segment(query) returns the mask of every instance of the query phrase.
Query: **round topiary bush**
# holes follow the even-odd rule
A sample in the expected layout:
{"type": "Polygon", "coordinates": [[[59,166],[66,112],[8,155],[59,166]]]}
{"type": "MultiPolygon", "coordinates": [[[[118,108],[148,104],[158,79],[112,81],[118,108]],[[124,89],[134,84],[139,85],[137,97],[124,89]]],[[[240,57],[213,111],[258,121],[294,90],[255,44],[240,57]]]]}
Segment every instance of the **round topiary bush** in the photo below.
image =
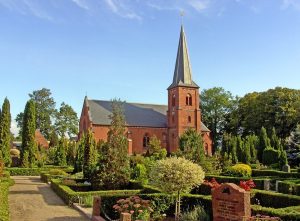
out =
{"type": "Polygon", "coordinates": [[[60,169],[51,169],[50,171],[49,169],[49,174],[55,176],[61,175],[62,176],[67,176],[68,174],[64,171],[60,169]]]}
{"type": "Polygon", "coordinates": [[[252,171],[251,167],[249,165],[245,164],[237,164],[228,168],[227,175],[242,177],[251,177],[252,171]]]}
{"type": "Polygon", "coordinates": [[[20,157],[20,151],[17,149],[11,149],[10,151],[10,155],[16,157],[20,157]]]}

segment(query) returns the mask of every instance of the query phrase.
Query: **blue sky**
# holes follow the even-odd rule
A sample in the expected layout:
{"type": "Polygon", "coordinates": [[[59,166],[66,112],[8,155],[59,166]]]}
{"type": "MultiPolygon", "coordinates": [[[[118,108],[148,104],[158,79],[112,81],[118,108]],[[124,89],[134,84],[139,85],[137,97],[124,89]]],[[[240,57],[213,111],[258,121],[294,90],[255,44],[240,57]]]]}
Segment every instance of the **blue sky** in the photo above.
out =
{"type": "MultiPolygon", "coordinates": [[[[11,110],[13,118],[23,109],[28,98],[28,93],[44,87],[51,89],[58,106],[64,101],[73,106],[80,116],[83,99],[86,94],[89,98],[109,100],[116,97],[129,102],[138,102],[167,104],[167,88],[172,81],[180,27],[180,10],[185,12],[183,20],[188,43],[194,81],[203,89],[220,86],[240,96],[253,91],[261,91],[278,86],[300,89],[300,0],[42,0],[0,0],[0,103],[7,96],[11,103],[11,110]]],[[[14,123],[11,130],[15,130],[14,123]]]]}

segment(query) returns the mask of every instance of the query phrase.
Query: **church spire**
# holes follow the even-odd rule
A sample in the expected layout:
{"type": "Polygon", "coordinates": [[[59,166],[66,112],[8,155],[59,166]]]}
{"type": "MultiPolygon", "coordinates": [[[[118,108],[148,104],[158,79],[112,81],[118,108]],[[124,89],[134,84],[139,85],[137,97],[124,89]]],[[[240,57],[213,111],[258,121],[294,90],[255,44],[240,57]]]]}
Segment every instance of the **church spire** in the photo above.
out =
{"type": "Polygon", "coordinates": [[[175,67],[174,75],[172,84],[170,85],[168,89],[178,86],[182,86],[195,87],[199,88],[199,86],[193,82],[192,77],[192,72],[190,63],[189,58],[187,44],[185,35],[183,25],[181,25],[180,37],[179,42],[175,67]]]}

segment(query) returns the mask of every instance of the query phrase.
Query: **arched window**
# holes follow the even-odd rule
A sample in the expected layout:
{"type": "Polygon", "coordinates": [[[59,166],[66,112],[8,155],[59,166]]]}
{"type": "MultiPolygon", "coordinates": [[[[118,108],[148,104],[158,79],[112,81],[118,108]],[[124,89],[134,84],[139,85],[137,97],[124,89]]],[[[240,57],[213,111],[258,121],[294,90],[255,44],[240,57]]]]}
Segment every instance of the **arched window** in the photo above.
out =
{"type": "Polygon", "coordinates": [[[192,106],[192,98],[191,94],[187,94],[186,99],[186,105],[188,106],[192,106]]]}
{"type": "Polygon", "coordinates": [[[191,123],[191,116],[188,116],[188,123],[191,123]]]}
{"type": "Polygon", "coordinates": [[[172,123],[176,122],[175,121],[175,114],[176,113],[172,112],[172,123]]]}
{"type": "Polygon", "coordinates": [[[172,99],[172,106],[175,106],[176,97],[175,94],[173,94],[172,99]]]}
{"type": "Polygon", "coordinates": [[[143,147],[146,148],[149,146],[150,138],[148,134],[149,133],[146,133],[143,138],[143,147]]]}

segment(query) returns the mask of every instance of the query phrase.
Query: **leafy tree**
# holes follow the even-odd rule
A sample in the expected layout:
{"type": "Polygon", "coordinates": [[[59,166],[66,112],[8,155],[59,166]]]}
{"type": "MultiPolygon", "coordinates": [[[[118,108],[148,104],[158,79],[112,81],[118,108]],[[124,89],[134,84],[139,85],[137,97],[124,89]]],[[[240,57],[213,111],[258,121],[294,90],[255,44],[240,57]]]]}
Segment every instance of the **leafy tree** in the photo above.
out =
{"type": "Polygon", "coordinates": [[[49,139],[49,136],[51,131],[52,125],[51,118],[53,118],[55,114],[55,102],[52,96],[50,89],[42,88],[42,89],[34,91],[30,94],[29,95],[30,99],[34,100],[34,101],[36,105],[36,128],[40,129],[41,133],[45,136],[46,139],[49,139]]]}
{"type": "Polygon", "coordinates": [[[49,142],[50,140],[49,145],[49,147],[54,147],[58,146],[59,142],[59,139],[55,131],[56,130],[52,130],[51,134],[50,132],[50,137],[49,142]]]}
{"type": "Polygon", "coordinates": [[[232,112],[228,119],[234,123],[239,122],[235,133],[241,133],[245,136],[251,134],[259,134],[262,125],[268,130],[266,131],[271,131],[274,126],[277,134],[282,139],[287,137],[290,133],[290,132],[296,125],[300,120],[300,112],[298,111],[300,108],[300,90],[291,89],[285,88],[277,87],[260,93],[256,92],[251,93],[247,94],[239,100],[237,110],[232,112]]]}
{"type": "Polygon", "coordinates": [[[231,112],[234,105],[233,98],[232,94],[228,91],[221,87],[215,87],[202,91],[201,96],[201,108],[202,112],[203,120],[211,130],[212,137],[214,146],[216,148],[220,142],[226,122],[226,118],[227,114],[231,112]]]}
{"type": "Polygon", "coordinates": [[[75,161],[74,166],[74,173],[83,171],[84,152],[85,144],[85,136],[83,133],[83,136],[82,136],[77,144],[76,153],[75,161]]]}
{"type": "Polygon", "coordinates": [[[77,147],[76,142],[72,141],[69,141],[68,147],[66,153],[66,155],[67,165],[74,166],[76,158],[77,151],[77,147]]]}
{"type": "Polygon", "coordinates": [[[69,138],[78,134],[78,119],[77,114],[70,105],[66,104],[63,102],[60,107],[59,111],[56,112],[55,117],[56,115],[55,126],[54,124],[55,129],[60,136],[63,137],[67,134],[68,134],[69,138]]]}
{"type": "Polygon", "coordinates": [[[203,182],[205,174],[200,166],[190,161],[183,158],[172,157],[161,160],[157,161],[157,162],[153,167],[150,174],[150,183],[161,190],[166,193],[175,194],[177,199],[175,213],[176,217],[178,217],[180,213],[180,197],[182,193],[188,193],[194,187],[199,186],[203,182]]]}
{"type": "Polygon", "coordinates": [[[17,123],[17,127],[19,128],[18,136],[21,137],[22,137],[22,132],[23,122],[24,114],[25,113],[21,112],[18,114],[17,115],[15,119],[16,123],[17,123]]]}
{"type": "Polygon", "coordinates": [[[101,154],[100,160],[98,164],[99,168],[99,171],[95,171],[92,184],[94,189],[102,189],[100,188],[109,189],[117,189],[122,187],[128,184],[130,177],[130,167],[128,153],[128,144],[127,139],[125,135],[125,116],[124,116],[122,104],[120,100],[114,100],[111,102],[112,108],[112,114],[110,115],[111,125],[108,134],[108,139],[106,144],[101,149],[101,154]]]}
{"type": "Polygon", "coordinates": [[[0,150],[2,154],[2,158],[5,164],[5,166],[10,166],[11,162],[10,152],[11,140],[11,133],[10,131],[11,123],[10,104],[8,99],[6,97],[5,99],[2,106],[2,111],[0,117],[1,118],[0,122],[0,150]]]}
{"type": "Polygon", "coordinates": [[[300,150],[300,125],[299,123],[296,127],[291,133],[289,137],[288,142],[289,148],[296,149],[300,150]]]}
{"type": "Polygon", "coordinates": [[[151,157],[155,160],[157,160],[165,158],[167,156],[167,152],[166,149],[161,146],[161,142],[155,135],[151,137],[149,143],[149,148],[147,152],[146,156],[150,156],[151,157]]]}
{"type": "Polygon", "coordinates": [[[195,130],[191,128],[189,128],[180,136],[179,140],[179,144],[180,152],[179,154],[192,161],[196,163],[201,164],[205,158],[205,154],[204,152],[202,136],[195,130]]]}
{"type": "Polygon", "coordinates": [[[66,151],[68,148],[68,143],[67,139],[66,139],[62,137],[59,141],[59,144],[57,148],[55,159],[55,164],[59,166],[66,166],[67,164],[66,155],[66,151]]]}
{"type": "Polygon", "coordinates": [[[266,129],[263,127],[262,127],[260,132],[259,139],[259,143],[257,152],[257,156],[259,161],[262,162],[262,157],[264,150],[271,147],[270,142],[270,140],[267,135],[266,129]]]}
{"type": "Polygon", "coordinates": [[[91,130],[89,130],[85,136],[84,153],[83,170],[83,174],[85,178],[91,179],[91,175],[92,173],[95,169],[97,162],[98,158],[96,146],[96,142],[94,138],[93,134],[91,130]]]}
{"type": "Polygon", "coordinates": [[[36,112],[35,104],[33,100],[29,100],[26,104],[24,112],[23,124],[22,129],[22,144],[21,157],[22,165],[25,166],[29,165],[31,168],[35,163],[35,155],[37,150],[36,147],[35,139],[36,121],[36,112]]]}

